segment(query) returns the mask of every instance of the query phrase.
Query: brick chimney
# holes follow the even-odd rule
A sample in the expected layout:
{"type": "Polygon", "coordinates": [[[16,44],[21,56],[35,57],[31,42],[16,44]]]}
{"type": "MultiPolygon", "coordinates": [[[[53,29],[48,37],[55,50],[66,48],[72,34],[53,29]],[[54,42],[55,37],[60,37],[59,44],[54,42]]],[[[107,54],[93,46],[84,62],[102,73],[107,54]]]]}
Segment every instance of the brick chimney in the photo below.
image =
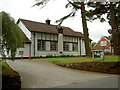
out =
{"type": "Polygon", "coordinates": [[[58,32],[58,33],[63,34],[63,27],[59,26],[57,26],[58,32]]]}
{"type": "Polygon", "coordinates": [[[46,22],[46,24],[50,25],[50,21],[52,20],[47,19],[46,22]]]}

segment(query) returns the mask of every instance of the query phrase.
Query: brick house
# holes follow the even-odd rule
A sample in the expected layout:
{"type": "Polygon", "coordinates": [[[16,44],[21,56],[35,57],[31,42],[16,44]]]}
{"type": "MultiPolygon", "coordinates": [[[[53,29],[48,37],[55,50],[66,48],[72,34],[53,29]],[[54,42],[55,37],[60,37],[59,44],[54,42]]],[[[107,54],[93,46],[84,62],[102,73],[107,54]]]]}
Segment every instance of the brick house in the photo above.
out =
{"type": "Polygon", "coordinates": [[[113,49],[112,49],[110,41],[110,37],[102,36],[100,39],[92,48],[93,51],[103,51],[104,49],[104,52],[108,52],[113,53],[113,49]]]}

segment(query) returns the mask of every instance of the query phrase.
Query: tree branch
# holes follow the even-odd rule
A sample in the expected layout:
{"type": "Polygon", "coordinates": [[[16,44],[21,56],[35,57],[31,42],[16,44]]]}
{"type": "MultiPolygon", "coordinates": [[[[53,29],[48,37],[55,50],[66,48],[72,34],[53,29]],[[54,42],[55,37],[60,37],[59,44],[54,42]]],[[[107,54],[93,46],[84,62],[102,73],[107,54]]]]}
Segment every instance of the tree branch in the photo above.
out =
{"type": "Polygon", "coordinates": [[[72,4],[72,2],[68,0],[68,1],[73,7],[77,9],[81,9],[81,7],[76,4],[79,4],[80,6],[80,2],[73,2],[72,4]]]}

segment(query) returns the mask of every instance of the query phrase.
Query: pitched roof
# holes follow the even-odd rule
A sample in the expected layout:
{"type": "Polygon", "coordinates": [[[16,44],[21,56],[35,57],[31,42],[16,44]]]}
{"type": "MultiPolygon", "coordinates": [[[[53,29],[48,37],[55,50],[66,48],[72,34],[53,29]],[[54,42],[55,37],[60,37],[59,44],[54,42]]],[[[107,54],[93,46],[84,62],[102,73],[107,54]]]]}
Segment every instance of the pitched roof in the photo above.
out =
{"type": "Polygon", "coordinates": [[[106,37],[108,36],[103,36],[107,39],[110,40],[110,36],[106,37]]]}
{"type": "Polygon", "coordinates": [[[106,46],[105,45],[104,49],[109,49],[111,45],[110,42],[109,37],[104,36],[102,37],[101,37],[99,41],[92,47],[92,50],[103,50],[103,46],[101,46],[101,41],[107,41],[106,46]]]}
{"type": "MultiPolygon", "coordinates": [[[[58,32],[57,25],[49,25],[45,23],[42,23],[28,20],[23,19],[19,19],[17,23],[19,23],[20,20],[26,27],[26,29],[27,27],[29,31],[30,30],[32,32],[40,32],[47,33],[58,34],[58,32]]],[[[82,37],[83,39],[84,35],[80,32],[76,32],[72,30],[72,29],[67,27],[63,27],[63,35],[74,36],[78,37],[82,37]]]]}

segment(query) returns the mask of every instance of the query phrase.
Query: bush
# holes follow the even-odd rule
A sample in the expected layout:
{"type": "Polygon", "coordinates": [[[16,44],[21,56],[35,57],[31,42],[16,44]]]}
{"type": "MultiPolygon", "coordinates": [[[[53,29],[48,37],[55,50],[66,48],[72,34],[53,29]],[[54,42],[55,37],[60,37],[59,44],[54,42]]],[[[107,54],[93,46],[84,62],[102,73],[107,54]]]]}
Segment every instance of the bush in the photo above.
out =
{"type": "Polygon", "coordinates": [[[110,52],[106,52],[103,54],[108,55],[112,55],[112,53],[110,52]]]}

